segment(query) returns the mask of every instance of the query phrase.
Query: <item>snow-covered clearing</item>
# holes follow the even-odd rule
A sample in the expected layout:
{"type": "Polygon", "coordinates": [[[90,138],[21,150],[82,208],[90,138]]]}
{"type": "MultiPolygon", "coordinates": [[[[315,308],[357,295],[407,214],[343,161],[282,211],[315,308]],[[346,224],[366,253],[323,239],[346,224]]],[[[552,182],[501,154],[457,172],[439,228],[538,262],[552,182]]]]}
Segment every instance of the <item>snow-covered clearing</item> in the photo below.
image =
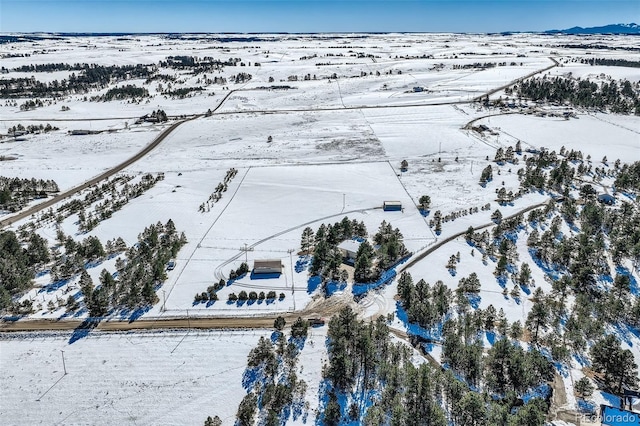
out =
{"type": "Polygon", "coordinates": [[[0,336],[0,377],[3,384],[0,390],[0,414],[3,424],[74,424],[202,425],[207,416],[218,415],[227,426],[233,424],[237,407],[243,395],[242,376],[246,366],[246,357],[261,336],[269,336],[271,332],[265,330],[243,331],[172,331],[125,334],[97,333],[70,343],[74,339],[72,334],[44,334],[21,336],[0,336]]]}

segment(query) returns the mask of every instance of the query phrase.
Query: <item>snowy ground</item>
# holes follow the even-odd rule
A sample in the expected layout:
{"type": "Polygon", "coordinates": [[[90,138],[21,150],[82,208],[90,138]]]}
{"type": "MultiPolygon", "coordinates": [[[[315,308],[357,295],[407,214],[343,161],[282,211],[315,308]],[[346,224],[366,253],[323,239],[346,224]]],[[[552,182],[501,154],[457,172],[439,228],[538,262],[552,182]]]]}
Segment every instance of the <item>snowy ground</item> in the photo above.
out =
{"type": "MultiPolygon", "coordinates": [[[[172,55],[209,56],[224,60],[239,56],[247,66],[226,67],[213,75],[230,79],[227,84],[206,86],[204,91],[186,99],[172,99],[162,95],[157,82],[146,85],[152,97],[141,102],[89,102],[77,94],[30,111],[19,111],[21,100],[0,104],[0,133],[6,135],[13,126],[51,123],[61,129],[47,134],[0,138],[0,156],[16,158],[0,162],[0,175],[56,180],[61,190],[77,185],[134,155],[157,136],[165,125],[135,124],[136,118],[160,108],[171,116],[199,114],[216,107],[231,90],[235,90],[214,115],[185,122],[149,154],[122,172],[134,175],[164,172],[165,178],[87,234],[78,234],[76,214],[59,224],[78,241],[92,234],[104,241],[121,236],[130,246],[147,225],[172,219],[189,241],[177,256],[177,264],[158,293],[161,301],[145,316],[172,315],[250,315],[301,310],[313,299],[315,289],[298,254],[302,229],[349,218],[364,221],[371,235],[384,219],[402,231],[409,251],[418,252],[469,227],[490,223],[497,187],[518,190],[516,167],[501,166],[485,189],[478,184],[481,170],[492,162],[496,149],[522,141],[523,147],[579,149],[598,163],[603,156],[628,162],[640,160],[638,117],[580,111],[570,119],[503,113],[463,102],[551,64],[552,56],[564,65],[547,72],[552,76],[567,74],[593,79],[620,78],[639,79],[633,68],[590,66],[569,61],[586,55],[586,49],[568,49],[562,45],[590,41],[614,47],[629,43],[624,37],[597,38],[524,35],[399,34],[362,36],[341,34],[316,37],[302,35],[260,36],[258,41],[223,43],[224,36],[195,36],[195,40],[170,39],[159,36],[132,38],[76,38],[69,44],[46,41],[0,45],[0,54],[31,54],[27,57],[3,57],[3,68],[54,62],[112,64],[152,64],[172,55]],[[284,267],[281,277],[259,280],[246,275],[220,291],[217,303],[193,305],[193,298],[246,260],[251,268],[253,259],[280,259],[284,267]],[[285,292],[285,299],[251,304],[227,304],[227,294],[243,290],[285,292]],[[492,208],[445,223],[439,236],[427,225],[437,209],[445,215],[489,203],[492,208]],[[239,170],[217,203],[207,201],[230,168],[239,170]],[[496,133],[483,135],[463,128],[476,117],[496,133]],[[404,212],[383,212],[380,208],[385,200],[402,201],[404,212]],[[423,194],[431,197],[431,210],[423,217],[415,205],[423,194]],[[254,76],[248,83],[233,84],[230,77],[242,71],[254,76]],[[69,129],[105,130],[99,135],[68,136],[69,129]],[[484,70],[470,64],[504,63],[484,70]],[[400,172],[401,160],[409,162],[408,170],[400,172]]],[[[266,331],[244,332],[214,332],[122,334],[93,334],[70,345],[70,335],[0,338],[1,416],[9,424],[89,424],[100,418],[113,419],[113,424],[202,424],[207,415],[218,415],[230,425],[244,392],[241,381],[248,351],[266,331]],[[65,351],[68,375],[61,372],[61,350],[65,351]]],[[[524,320],[532,304],[525,293],[519,300],[505,296],[493,273],[494,262],[485,263],[461,237],[450,242],[410,269],[415,280],[442,281],[454,289],[460,279],[476,271],[483,286],[477,306],[503,308],[510,321],[524,320]],[[459,251],[462,259],[454,277],[445,267],[448,258],[459,251]]],[[[314,328],[301,356],[311,413],[316,408],[326,330],[314,328]]],[[[395,300],[395,283],[365,297],[359,310],[367,317],[396,312],[395,328],[406,330],[395,300]]],[[[48,301],[64,300],[76,288],[77,277],[56,290],[33,289],[27,296],[41,306],[32,318],[63,317],[64,308],[47,309],[48,301]]],[[[547,200],[545,194],[529,194],[500,209],[505,216],[547,200]]],[[[531,265],[535,282],[547,292],[550,285],[530,259],[522,233],[518,242],[519,257],[531,265]]],[[[177,78],[176,87],[202,86],[201,76],[164,68],[161,72],[177,78]]],[[[70,72],[37,73],[10,71],[1,78],[35,77],[43,81],[67,78],[70,72]]],[[[570,407],[575,406],[571,385],[582,376],[581,367],[575,360],[564,377],[570,407]]],[[[88,269],[95,282],[102,268],[114,270],[115,258],[88,269]]],[[[37,231],[53,243],[56,233],[55,224],[45,224],[37,231]]],[[[638,337],[632,336],[624,343],[640,358],[638,337]]],[[[35,281],[40,288],[50,283],[51,278],[44,270],[35,281]]],[[[603,57],[625,57],[615,50],[601,52],[603,57]]],[[[429,354],[439,360],[441,348],[434,344],[429,354]]],[[[606,395],[595,395],[596,403],[608,401],[606,395]]],[[[140,79],[118,83],[142,85],[140,79]]]]}
{"type": "Polygon", "coordinates": [[[2,365],[0,375],[3,385],[0,391],[0,416],[6,425],[31,424],[54,424],[75,425],[100,423],[105,424],[172,425],[201,425],[208,416],[218,415],[227,426],[233,424],[237,408],[243,396],[242,376],[246,366],[246,357],[261,336],[270,336],[270,330],[249,331],[205,331],[155,332],[132,334],[92,333],[91,337],[75,340],[72,334],[13,336],[0,336],[0,350],[2,365]]]}
{"type": "MultiPolygon", "coordinates": [[[[247,356],[261,336],[270,337],[272,332],[267,330],[235,331],[207,331],[203,330],[169,331],[159,332],[131,333],[93,333],[87,338],[74,334],[0,335],[0,379],[3,385],[0,391],[0,415],[6,425],[62,424],[67,425],[95,424],[180,425],[201,425],[208,416],[219,416],[225,426],[234,424],[238,405],[246,392],[243,385],[247,356]],[[39,365],[38,371],[34,373],[32,365],[39,365]],[[12,360],[11,369],[6,360],[12,360]]],[[[321,379],[318,369],[326,358],[325,341],[327,328],[311,328],[298,362],[302,369],[298,377],[306,382],[308,387],[305,399],[308,404],[307,424],[312,424],[319,402],[317,394],[321,379]]],[[[289,424],[303,424],[301,419],[289,424]]]]}

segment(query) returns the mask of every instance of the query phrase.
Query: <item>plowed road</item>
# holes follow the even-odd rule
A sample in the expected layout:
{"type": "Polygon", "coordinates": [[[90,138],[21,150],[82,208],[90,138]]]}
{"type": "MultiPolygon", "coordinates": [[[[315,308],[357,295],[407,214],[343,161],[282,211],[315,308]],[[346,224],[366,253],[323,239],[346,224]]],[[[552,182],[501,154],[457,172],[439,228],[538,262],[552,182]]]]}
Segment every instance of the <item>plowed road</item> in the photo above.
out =
{"type": "MultiPolygon", "coordinates": [[[[93,329],[105,331],[123,331],[157,329],[227,329],[250,328],[269,328],[273,327],[275,316],[269,317],[244,318],[230,317],[223,317],[175,318],[142,319],[131,322],[116,320],[98,322],[93,329]]],[[[66,331],[82,328],[83,324],[88,328],[92,328],[91,325],[78,320],[20,320],[13,322],[8,321],[0,324],[0,332],[30,332],[43,330],[66,331]]],[[[288,324],[292,324],[299,315],[283,315],[288,324]]]]}

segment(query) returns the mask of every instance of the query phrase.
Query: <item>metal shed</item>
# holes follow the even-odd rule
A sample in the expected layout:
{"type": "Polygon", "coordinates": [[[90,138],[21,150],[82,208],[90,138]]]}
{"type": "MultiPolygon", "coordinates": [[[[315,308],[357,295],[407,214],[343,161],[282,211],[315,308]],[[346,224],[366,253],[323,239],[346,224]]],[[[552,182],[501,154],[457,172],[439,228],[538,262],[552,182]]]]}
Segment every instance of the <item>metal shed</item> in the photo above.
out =
{"type": "Polygon", "coordinates": [[[254,260],[254,264],[253,271],[254,274],[281,274],[283,265],[282,266],[281,260],[277,259],[267,259],[263,260],[254,260]]]}
{"type": "Polygon", "coordinates": [[[401,211],[402,209],[402,203],[399,201],[384,201],[383,204],[383,210],[386,211],[401,211]]]}

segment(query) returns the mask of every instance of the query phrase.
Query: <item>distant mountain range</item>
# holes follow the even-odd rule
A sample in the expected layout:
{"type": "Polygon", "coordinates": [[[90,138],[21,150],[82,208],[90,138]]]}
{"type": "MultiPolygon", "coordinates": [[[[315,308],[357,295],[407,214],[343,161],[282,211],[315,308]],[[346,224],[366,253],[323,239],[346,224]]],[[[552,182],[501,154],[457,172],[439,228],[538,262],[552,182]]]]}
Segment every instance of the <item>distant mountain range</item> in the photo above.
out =
{"type": "Polygon", "coordinates": [[[640,25],[633,23],[627,24],[612,24],[603,26],[582,28],[578,26],[567,29],[559,30],[551,30],[545,31],[545,33],[554,34],[560,33],[563,34],[627,34],[640,35],[640,25]]]}

